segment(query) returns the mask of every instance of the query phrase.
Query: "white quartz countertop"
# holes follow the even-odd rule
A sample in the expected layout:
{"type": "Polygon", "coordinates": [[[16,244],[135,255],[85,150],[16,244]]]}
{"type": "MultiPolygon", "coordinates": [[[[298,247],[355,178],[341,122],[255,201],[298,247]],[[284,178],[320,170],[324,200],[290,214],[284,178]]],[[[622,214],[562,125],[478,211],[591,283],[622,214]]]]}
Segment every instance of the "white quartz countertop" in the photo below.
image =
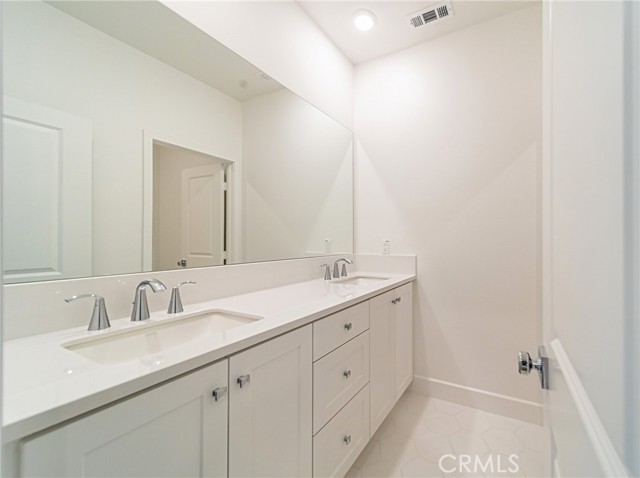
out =
{"type": "Polygon", "coordinates": [[[358,271],[354,276],[384,277],[389,279],[364,285],[343,284],[338,281],[313,280],[194,304],[184,304],[184,313],[169,315],[164,312],[154,312],[144,324],[157,323],[181,316],[188,317],[199,311],[215,309],[254,316],[262,319],[209,336],[204,340],[193,340],[184,344],[165,349],[158,353],[118,363],[106,364],[95,362],[61,346],[71,341],[107,334],[140,326],[141,322],[131,322],[128,317],[111,320],[111,328],[103,331],[88,332],[85,326],[4,342],[3,425],[2,441],[7,443],[44,429],[202,366],[231,355],[256,344],[368,299],[374,296],[414,280],[416,276],[408,274],[381,274],[358,271]]]}

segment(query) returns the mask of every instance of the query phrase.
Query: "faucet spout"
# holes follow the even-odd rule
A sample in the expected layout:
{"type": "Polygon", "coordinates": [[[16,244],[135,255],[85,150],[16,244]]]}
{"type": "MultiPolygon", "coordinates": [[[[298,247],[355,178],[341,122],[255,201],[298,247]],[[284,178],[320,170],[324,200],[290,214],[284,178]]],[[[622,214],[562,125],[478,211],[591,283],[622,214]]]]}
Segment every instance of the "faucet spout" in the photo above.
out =
{"type": "Polygon", "coordinates": [[[346,264],[353,264],[353,263],[350,259],[346,258],[341,258],[337,260],[336,260],[334,264],[333,273],[333,278],[346,277],[347,275],[346,264]],[[340,274],[339,267],[339,263],[342,262],[342,269],[340,274]]]}
{"type": "Polygon", "coordinates": [[[166,290],[166,286],[160,281],[156,279],[150,279],[148,280],[142,281],[138,286],[139,290],[140,288],[144,289],[146,285],[149,285],[152,289],[154,293],[157,292],[166,290]]]}
{"type": "Polygon", "coordinates": [[[136,289],[131,318],[131,321],[138,321],[147,320],[150,316],[146,294],[146,286],[150,286],[153,293],[166,290],[166,286],[160,281],[156,279],[150,279],[140,282],[136,289]]]}

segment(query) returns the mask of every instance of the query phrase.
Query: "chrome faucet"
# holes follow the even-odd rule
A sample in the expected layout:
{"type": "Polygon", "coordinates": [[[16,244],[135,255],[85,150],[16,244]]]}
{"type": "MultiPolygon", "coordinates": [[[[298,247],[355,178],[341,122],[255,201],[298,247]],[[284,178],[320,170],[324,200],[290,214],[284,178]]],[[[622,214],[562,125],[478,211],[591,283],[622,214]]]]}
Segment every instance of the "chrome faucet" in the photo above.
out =
{"type": "Polygon", "coordinates": [[[84,294],[80,295],[76,295],[66,299],[65,302],[69,303],[78,299],[89,298],[95,298],[94,306],[89,326],[87,330],[91,331],[102,330],[110,327],[110,324],[105,304],[104,298],[94,294],[84,294]]]}
{"type": "Polygon", "coordinates": [[[179,313],[184,311],[182,304],[180,295],[179,288],[180,287],[187,284],[197,284],[193,281],[186,281],[179,284],[172,288],[172,291],[170,301],[167,312],[168,314],[172,314],[179,313]]]}
{"type": "Polygon", "coordinates": [[[331,276],[330,267],[328,264],[323,264],[320,266],[325,268],[324,275],[324,280],[327,281],[331,280],[331,276]]]}
{"type": "Polygon", "coordinates": [[[341,277],[346,277],[347,275],[346,264],[352,264],[354,263],[350,260],[346,258],[341,258],[337,260],[336,260],[334,264],[333,273],[333,278],[335,279],[341,277]],[[341,273],[339,271],[339,266],[337,265],[341,262],[343,262],[341,273]]]}
{"type": "Polygon", "coordinates": [[[153,292],[163,291],[166,290],[166,286],[160,281],[156,279],[151,279],[140,282],[137,287],[133,304],[133,308],[131,317],[131,321],[140,321],[148,319],[150,316],[146,294],[146,285],[150,286],[153,292]]]}

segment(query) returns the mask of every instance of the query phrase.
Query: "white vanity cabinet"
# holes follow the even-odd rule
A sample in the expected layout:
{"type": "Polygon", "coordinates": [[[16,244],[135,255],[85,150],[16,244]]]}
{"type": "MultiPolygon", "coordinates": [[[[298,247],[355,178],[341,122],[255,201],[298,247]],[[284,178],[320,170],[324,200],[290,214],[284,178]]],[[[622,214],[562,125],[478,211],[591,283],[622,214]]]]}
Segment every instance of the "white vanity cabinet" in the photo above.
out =
{"type": "Polygon", "coordinates": [[[229,477],[309,477],[312,473],[312,326],[308,325],[256,346],[230,357],[229,477]]]}
{"type": "Polygon", "coordinates": [[[370,427],[372,436],[412,381],[413,374],[412,303],[412,284],[409,283],[370,299],[370,427]]]}
{"type": "Polygon", "coordinates": [[[18,476],[31,477],[41,476],[116,477],[201,477],[227,477],[227,422],[228,399],[227,392],[228,360],[223,360],[199,370],[71,422],[22,441],[18,448],[18,476]]]}
{"type": "Polygon", "coordinates": [[[43,476],[176,477],[343,477],[412,380],[412,287],[409,283],[266,341],[245,348],[219,361],[11,444],[13,457],[7,475],[29,477],[43,476]]]}

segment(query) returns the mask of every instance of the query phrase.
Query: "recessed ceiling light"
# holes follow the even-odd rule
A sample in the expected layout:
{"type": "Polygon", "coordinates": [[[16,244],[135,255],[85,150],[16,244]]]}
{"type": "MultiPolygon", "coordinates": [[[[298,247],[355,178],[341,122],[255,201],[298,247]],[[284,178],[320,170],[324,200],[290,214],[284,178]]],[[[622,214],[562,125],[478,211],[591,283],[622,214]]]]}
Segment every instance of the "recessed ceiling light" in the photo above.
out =
{"type": "Polygon", "coordinates": [[[375,26],[376,22],[376,17],[371,11],[367,10],[358,10],[354,15],[354,24],[357,30],[365,32],[371,30],[375,26]]]}

